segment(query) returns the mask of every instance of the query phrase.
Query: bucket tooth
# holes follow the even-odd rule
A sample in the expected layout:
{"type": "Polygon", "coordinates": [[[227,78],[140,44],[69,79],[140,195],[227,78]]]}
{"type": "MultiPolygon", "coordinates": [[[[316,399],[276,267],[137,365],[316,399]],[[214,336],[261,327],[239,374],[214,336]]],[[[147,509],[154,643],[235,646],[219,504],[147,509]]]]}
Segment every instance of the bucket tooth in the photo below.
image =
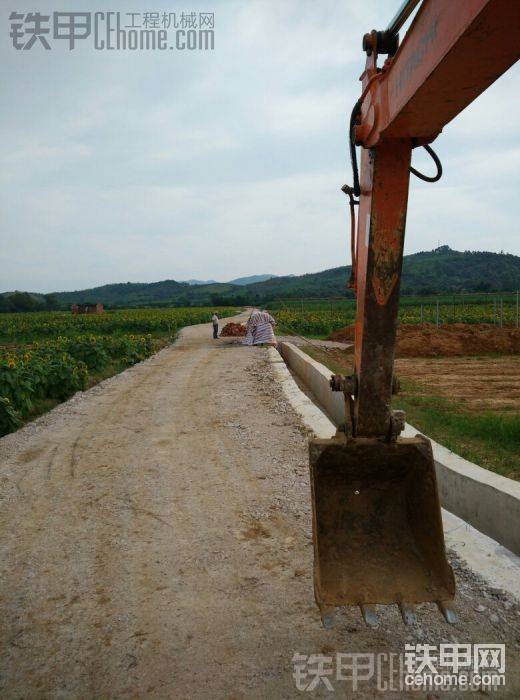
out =
{"type": "Polygon", "coordinates": [[[324,606],[320,607],[320,611],[323,627],[326,629],[331,629],[334,627],[335,617],[335,607],[324,606]]]}
{"type": "Polygon", "coordinates": [[[366,625],[373,628],[378,627],[379,623],[378,619],[375,605],[360,605],[361,612],[366,625]]]}
{"type": "Polygon", "coordinates": [[[458,617],[450,601],[438,601],[437,604],[440,611],[444,617],[446,621],[450,624],[456,624],[458,621],[458,617]]]}
{"type": "Polygon", "coordinates": [[[400,603],[399,606],[402,617],[405,625],[409,626],[417,623],[417,620],[414,606],[406,603],[400,603]]]}

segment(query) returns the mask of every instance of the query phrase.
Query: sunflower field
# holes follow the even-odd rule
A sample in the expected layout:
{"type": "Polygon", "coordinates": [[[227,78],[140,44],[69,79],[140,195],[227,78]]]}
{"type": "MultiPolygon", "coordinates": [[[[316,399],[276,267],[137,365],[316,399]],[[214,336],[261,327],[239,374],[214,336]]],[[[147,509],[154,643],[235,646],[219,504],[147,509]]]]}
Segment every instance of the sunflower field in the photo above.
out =
{"type": "MultiPolygon", "coordinates": [[[[75,336],[79,334],[109,335],[116,334],[150,334],[156,336],[173,336],[183,326],[209,322],[215,309],[203,308],[174,308],[170,309],[135,309],[106,311],[101,314],[86,314],[74,315],[69,312],[48,312],[8,313],[0,314],[0,343],[20,342],[62,336],[75,336]]],[[[236,309],[229,308],[216,309],[220,318],[236,314],[236,309]]]]}
{"type": "MultiPolygon", "coordinates": [[[[148,309],[113,311],[98,315],[73,315],[65,312],[0,314],[0,436],[17,429],[25,420],[42,412],[45,408],[67,399],[77,391],[84,390],[107,372],[108,376],[145,359],[172,340],[183,326],[209,322],[215,309],[191,308],[187,309],[148,309]]],[[[220,318],[236,314],[236,309],[216,309],[220,318]]]]}

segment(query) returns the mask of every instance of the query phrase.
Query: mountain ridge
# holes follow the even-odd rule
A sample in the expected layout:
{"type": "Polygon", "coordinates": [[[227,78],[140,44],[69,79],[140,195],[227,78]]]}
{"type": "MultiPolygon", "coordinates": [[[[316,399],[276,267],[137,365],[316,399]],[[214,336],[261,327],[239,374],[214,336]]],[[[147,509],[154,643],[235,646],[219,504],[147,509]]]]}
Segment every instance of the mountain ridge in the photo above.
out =
{"type": "MultiPolygon", "coordinates": [[[[173,280],[165,280],[149,283],[115,283],[84,290],[54,293],[50,295],[30,294],[34,299],[48,300],[49,296],[61,308],[67,308],[71,303],[102,302],[108,307],[161,306],[187,306],[264,304],[276,299],[291,298],[325,298],[345,296],[352,296],[352,292],[346,289],[346,283],[350,275],[350,266],[344,266],[303,275],[272,276],[268,279],[240,285],[237,281],[249,278],[238,278],[233,282],[194,285],[173,280]]],[[[436,249],[412,254],[404,257],[401,294],[429,295],[439,293],[515,291],[520,288],[520,257],[512,254],[481,251],[455,251],[445,245],[436,249]]],[[[5,300],[9,293],[4,293],[0,298],[5,300]]],[[[0,310],[7,310],[0,305],[0,310]]]]}
{"type": "Polygon", "coordinates": [[[237,278],[229,281],[229,284],[234,284],[240,286],[247,286],[254,283],[263,282],[278,277],[277,275],[269,274],[261,274],[257,275],[254,275],[242,277],[237,278]]]}

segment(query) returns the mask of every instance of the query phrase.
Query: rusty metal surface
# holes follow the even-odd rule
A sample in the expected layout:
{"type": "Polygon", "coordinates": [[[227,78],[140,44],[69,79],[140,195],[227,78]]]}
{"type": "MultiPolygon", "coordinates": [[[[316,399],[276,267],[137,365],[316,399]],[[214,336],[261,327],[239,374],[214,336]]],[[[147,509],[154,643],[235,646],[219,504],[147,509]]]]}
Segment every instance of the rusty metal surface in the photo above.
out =
{"type": "Polygon", "coordinates": [[[382,144],[370,154],[363,151],[360,208],[357,244],[357,300],[355,350],[355,369],[358,380],[358,393],[355,404],[355,421],[358,436],[387,436],[390,430],[390,411],[393,380],[392,375],[399,300],[399,293],[408,193],[411,144],[409,140],[397,140],[382,144]]]}
{"type": "MultiPolygon", "coordinates": [[[[384,63],[382,77],[372,83],[363,108],[363,122],[356,130],[357,141],[367,147],[372,147],[389,138],[416,138],[421,143],[431,142],[444,127],[520,58],[520,3],[516,0],[469,0],[462,2],[451,0],[424,0],[395,56],[384,63]]],[[[367,62],[363,85],[375,71],[373,53],[367,62]]]]}
{"type": "Polygon", "coordinates": [[[315,594],[319,607],[400,603],[409,605],[426,601],[448,601],[454,598],[455,585],[452,571],[446,560],[444,540],[431,446],[426,438],[400,439],[395,444],[361,438],[345,440],[338,436],[331,440],[313,440],[310,445],[310,465],[313,508],[313,535],[315,554],[314,572],[315,594]]]}

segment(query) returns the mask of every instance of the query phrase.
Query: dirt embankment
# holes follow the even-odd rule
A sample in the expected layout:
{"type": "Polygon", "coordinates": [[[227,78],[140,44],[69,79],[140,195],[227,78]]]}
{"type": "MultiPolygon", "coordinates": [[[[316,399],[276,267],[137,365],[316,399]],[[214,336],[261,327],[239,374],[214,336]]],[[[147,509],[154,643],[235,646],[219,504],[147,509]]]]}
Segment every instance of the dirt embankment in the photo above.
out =
{"type": "MultiPolygon", "coordinates": [[[[491,324],[443,324],[437,327],[433,324],[415,324],[399,325],[397,333],[396,356],[401,357],[473,356],[477,356],[489,354],[513,354],[520,353],[520,328],[499,328],[491,324]]],[[[350,325],[336,331],[329,336],[330,340],[345,342],[354,340],[354,326],[350,325]]]]}

